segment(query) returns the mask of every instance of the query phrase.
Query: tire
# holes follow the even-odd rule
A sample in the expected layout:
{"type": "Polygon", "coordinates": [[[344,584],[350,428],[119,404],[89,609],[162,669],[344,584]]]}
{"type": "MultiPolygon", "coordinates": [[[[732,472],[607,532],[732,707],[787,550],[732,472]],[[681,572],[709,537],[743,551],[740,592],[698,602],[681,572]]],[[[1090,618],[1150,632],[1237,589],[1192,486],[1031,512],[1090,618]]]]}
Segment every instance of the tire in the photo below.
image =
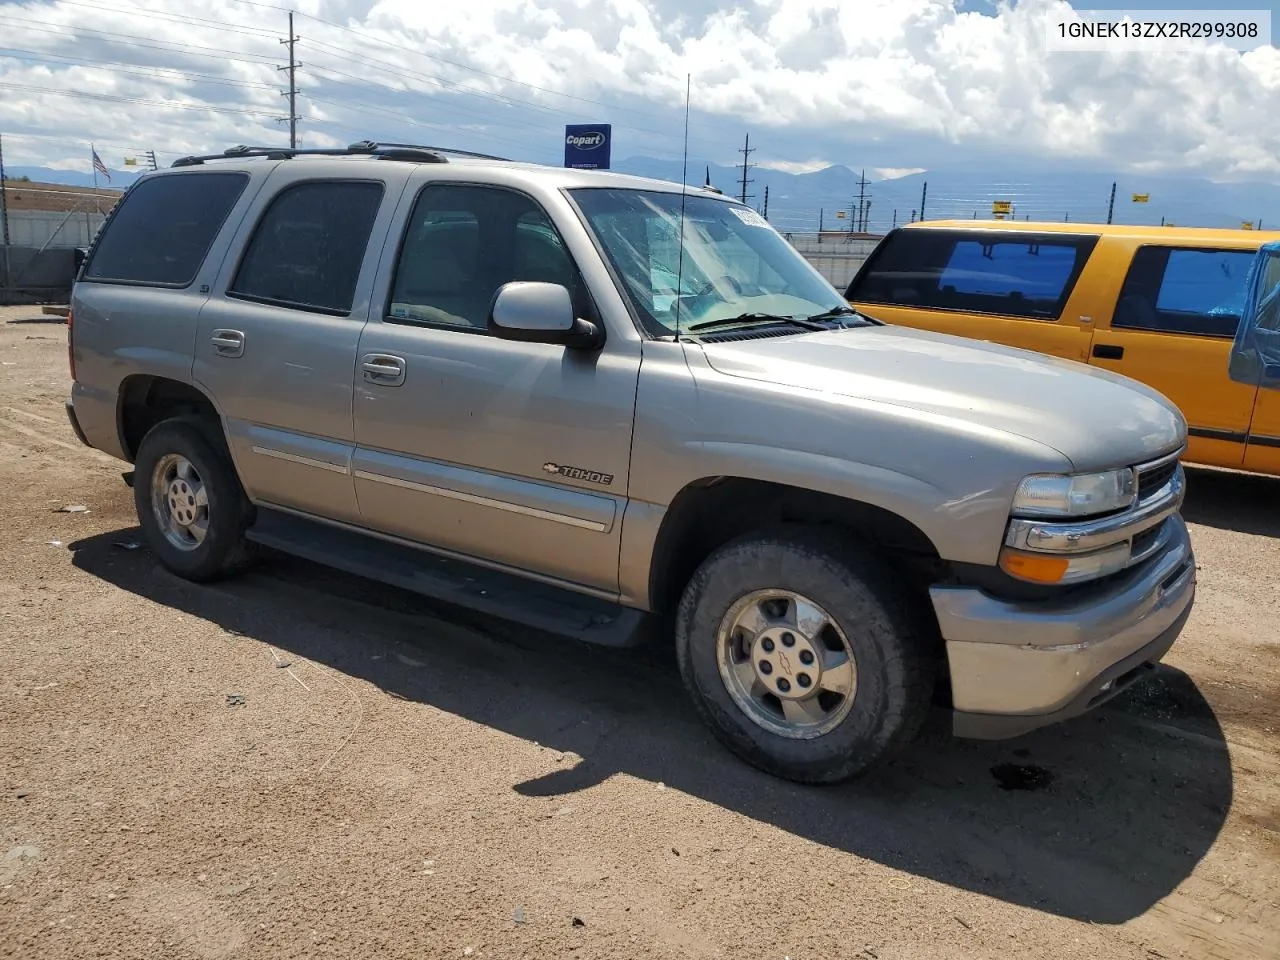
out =
{"type": "Polygon", "coordinates": [[[892,757],[916,735],[929,712],[937,663],[930,651],[928,627],[913,610],[910,597],[870,550],[850,542],[849,535],[804,529],[749,536],[722,546],[701,564],[686,587],[676,617],[677,659],[682,678],[700,716],[720,741],[743,760],[782,779],[811,784],[836,783],[864,775],[892,757]],[[836,630],[785,632],[788,616],[770,594],[777,592],[814,604],[836,630]],[[759,630],[743,630],[732,644],[726,639],[735,609],[762,613],[754,621],[759,630]],[[788,717],[779,708],[792,697],[796,712],[788,717]],[[786,682],[791,692],[781,696],[768,686],[786,682]],[[840,665],[839,647],[853,664],[853,672],[840,665]],[[805,663],[829,666],[815,675],[805,663]],[[776,664],[765,677],[763,660],[776,664]],[[790,637],[790,653],[781,646],[790,637]],[[838,688],[852,691],[841,698],[838,688]]]}
{"type": "Polygon", "coordinates": [[[183,417],[163,421],[151,429],[141,441],[135,461],[134,495],[138,518],[148,544],[166,569],[185,579],[200,583],[237,573],[251,562],[251,553],[244,534],[253,521],[255,512],[246,495],[218,433],[198,417],[183,417]],[[181,507],[183,520],[190,516],[195,522],[180,536],[178,524],[166,522],[161,515],[162,505],[166,516],[172,516],[181,507]],[[181,477],[183,461],[190,466],[188,477],[181,477]],[[175,490],[168,489],[172,480],[186,483],[175,490]],[[179,503],[169,500],[171,493],[179,503]]]}

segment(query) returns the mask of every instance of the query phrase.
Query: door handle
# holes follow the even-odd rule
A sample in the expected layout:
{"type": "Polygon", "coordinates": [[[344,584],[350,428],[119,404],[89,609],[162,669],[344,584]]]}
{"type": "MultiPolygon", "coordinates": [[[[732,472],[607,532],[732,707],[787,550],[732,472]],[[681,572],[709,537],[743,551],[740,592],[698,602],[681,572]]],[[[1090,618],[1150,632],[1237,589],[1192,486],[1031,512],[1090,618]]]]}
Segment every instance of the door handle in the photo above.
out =
{"type": "Polygon", "coordinates": [[[230,358],[237,358],[243,355],[245,336],[242,331],[227,329],[218,329],[213,331],[211,341],[218,355],[230,358]]]}
{"type": "Polygon", "coordinates": [[[1092,350],[1092,356],[1103,359],[1121,359],[1124,354],[1124,350],[1123,346],[1112,344],[1094,344],[1092,350]]]}
{"type": "Polygon", "coordinates": [[[403,358],[389,355],[369,354],[361,358],[361,364],[363,379],[367,382],[385,386],[400,386],[405,382],[406,366],[403,358]]]}

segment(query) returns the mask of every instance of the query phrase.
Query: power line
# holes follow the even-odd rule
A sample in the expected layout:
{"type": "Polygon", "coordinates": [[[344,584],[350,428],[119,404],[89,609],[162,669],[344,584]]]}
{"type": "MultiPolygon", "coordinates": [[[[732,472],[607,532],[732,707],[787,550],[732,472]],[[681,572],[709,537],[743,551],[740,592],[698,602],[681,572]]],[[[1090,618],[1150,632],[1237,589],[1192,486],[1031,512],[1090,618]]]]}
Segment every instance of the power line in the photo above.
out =
{"type": "MultiPolygon", "coordinates": [[[[339,47],[310,39],[310,44],[331,50],[330,56],[357,64],[366,74],[357,77],[329,68],[336,75],[349,77],[362,85],[375,85],[394,90],[390,85],[371,83],[367,71],[371,69],[383,71],[401,80],[410,77],[417,78],[458,96],[475,97],[487,102],[521,107],[552,115],[563,116],[563,108],[520,99],[509,95],[474,89],[446,78],[382,64],[339,47]]],[[[220,48],[165,41],[157,41],[131,34],[61,24],[27,18],[5,18],[21,24],[23,29],[76,36],[90,34],[112,42],[128,41],[130,46],[158,50],[168,53],[261,65],[270,63],[270,56],[248,51],[230,51],[220,48]]],[[[310,18],[366,41],[437,61],[485,76],[554,95],[583,102],[594,103],[637,116],[647,116],[641,112],[569,94],[564,94],[434,56],[318,18],[310,18]]],[[[623,124],[614,124],[618,127],[663,138],[670,137],[670,132],[623,124]]],[[[517,118],[508,118],[506,122],[534,128],[542,125],[517,118]]],[[[484,118],[479,114],[467,113],[454,109],[462,115],[484,118]]],[[[268,4],[251,4],[269,9],[281,9],[268,4]]],[[[709,147],[712,141],[692,137],[709,147]]],[[[227,80],[226,85],[245,83],[227,80]]]]}
{"type": "MultiPolygon", "coordinates": [[[[27,18],[6,18],[22,25],[21,29],[60,35],[94,35],[113,43],[127,41],[131,47],[158,50],[169,54],[217,59],[221,62],[234,61],[256,66],[267,66],[271,60],[268,56],[249,51],[233,51],[212,47],[166,41],[157,41],[127,33],[72,26],[27,18]]],[[[479,98],[486,102],[514,108],[518,106],[549,115],[563,116],[562,109],[501,94],[475,89],[445,78],[383,65],[366,57],[352,56],[347,50],[317,41],[307,41],[332,51],[328,56],[356,63],[366,72],[360,77],[329,67],[323,69],[336,76],[345,76],[361,86],[395,90],[393,85],[371,81],[367,71],[371,68],[384,71],[402,80],[408,77],[416,77],[456,96],[479,98]]],[[[270,84],[190,73],[179,68],[139,66],[131,71],[123,68],[132,65],[116,60],[84,65],[103,69],[109,64],[122,68],[115,71],[123,75],[134,74],[148,79],[169,76],[193,79],[230,87],[237,86],[250,90],[268,88],[270,84]]],[[[437,57],[426,57],[483,75],[577,101],[596,103],[601,102],[545,89],[437,57]]],[[[312,18],[371,43],[377,43],[417,55],[421,52],[317,18],[312,18]]],[[[436,107],[459,116],[493,122],[485,114],[467,110],[459,104],[449,103],[446,98],[436,107]]],[[[190,109],[195,107],[147,97],[121,98],[117,102],[133,102],[190,109]]],[[[260,111],[226,106],[208,108],[213,112],[260,116],[260,111]]],[[[504,123],[544,129],[544,125],[516,116],[504,118],[504,123]]],[[[614,125],[662,138],[670,137],[669,132],[625,125],[614,125]]],[[[294,121],[305,119],[298,114],[296,103],[296,61],[295,57],[295,83],[290,114],[294,121]]],[[[48,56],[74,62],[73,58],[53,54],[48,56]]],[[[388,115],[404,121],[409,119],[388,111],[388,115]]],[[[250,4],[276,10],[272,4],[250,4]]],[[[638,116],[644,116],[639,111],[623,110],[638,116]]],[[[47,87],[35,92],[52,93],[47,87]]],[[[486,139],[499,140],[492,135],[485,135],[486,139]]],[[[308,95],[309,99],[318,101],[322,99],[308,95]]],[[[81,4],[104,10],[109,8],[81,4]]],[[[108,97],[99,93],[96,98],[108,97]]]]}
{"type": "MultiPolygon", "coordinates": [[[[335,75],[353,80],[363,85],[371,85],[368,70],[384,71],[402,83],[405,79],[416,79],[440,88],[445,92],[461,97],[476,97],[488,103],[496,103],[526,111],[534,111],[561,120],[566,116],[565,108],[523,99],[509,95],[476,89],[439,75],[370,61],[367,56],[360,56],[342,48],[308,37],[309,48],[319,48],[321,53],[334,59],[352,63],[367,72],[361,76],[356,76],[313,61],[310,67],[326,70],[335,75]]],[[[628,124],[614,123],[614,129],[648,134],[662,138],[671,136],[670,132],[628,124]]],[[[515,117],[503,121],[539,129],[545,129],[542,124],[515,117]]],[[[713,148],[719,145],[717,141],[694,136],[690,142],[713,148]]],[[[391,85],[373,84],[385,89],[397,89],[391,85]]],[[[472,112],[470,116],[483,117],[472,112]]]]}
{"type": "Polygon", "coordinates": [[[79,66],[111,73],[135,76],[146,79],[161,79],[190,80],[198,82],[254,89],[272,89],[278,85],[265,82],[237,80],[181,71],[177,68],[161,67],[150,68],[121,61],[93,61],[56,54],[36,54],[32,51],[0,49],[0,58],[57,66],[79,66]]]}
{"type": "Polygon", "coordinates": [[[275,119],[275,113],[228,107],[219,107],[201,103],[197,104],[168,100],[141,98],[48,88],[4,82],[0,82],[0,88],[19,90],[41,94],[110,102],[129,103],[160,106],[168,108],[194,110],[275,119]]]}
{"type": "Polygon", "coordinates": [[[172,53],[181,53],[191,56],[202,56],[223,61],[235,61],[268,66],[274,62],[274,55],[257,54],[247,51],[230,51],[222,48],[155,40],[145,37],[83,27],[77,27],[20,17],[0,17],[0,23],[17,23],[20,28],[40,32],[58,32],[70,34],[73,39],[78,39],[81,34],[92,34],[112,42],[127,41],[129,47],[142,47],[172,53]]]}
{"type": "Polygon", "coordinates": [[[96,11],[134,16],[144,13],[150,18],[185,24],[198,23],[210,29],[249,36],[257,36],[264,39],[274,36],[277,31],[264,27],[255,27],[245,24],[229,24],[225,21],[173,13],[155,8],[137,6],[130,8],[114,7],[93,3],[82,2],[82,0],[57,0],[58,6],[76,6],[96,11]]]}
{"type": "Polygon", "coordinates": [[[299,16],[347,33],[370,42],[379,44],[408,53],[416,57],[422,57],[459,69],[475,73],[485,77],[520,86],[547,94],[637,115],[645,115],[638,111],[602,101],[561,92],[491,72],[429,53],[421,49],[410,48],[319,17],[300,12],[299,16]]]}

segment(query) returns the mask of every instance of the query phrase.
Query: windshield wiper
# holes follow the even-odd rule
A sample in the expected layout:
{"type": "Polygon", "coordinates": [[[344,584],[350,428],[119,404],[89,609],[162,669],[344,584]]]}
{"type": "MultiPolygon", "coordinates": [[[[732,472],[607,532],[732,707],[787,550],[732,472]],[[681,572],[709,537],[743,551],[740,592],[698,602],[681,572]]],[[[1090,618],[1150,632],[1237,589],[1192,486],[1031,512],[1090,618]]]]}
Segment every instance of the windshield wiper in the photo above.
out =
{"type": "Polygon", "coordinates": [[[815,321],[811,318],[802,318],[785,315],[777,315],[765,313],[744,313],[737,316],[697,322],[685,328],[690,331],[704,330],[720,327],[735,326],[753,322],[763,322],[784,323],[810,330],[821,331],[830,329],[823,324],[815,321]]]}
{"type": "Polygon", "coordinates": [[[842,318],[847,317],[856,318],[860,321],[860,325],[877,325],[881,322],[861,314],[852,308],[845,306],[839,306],[829,310],[806,317],[809,321],[840,320],[843,326],[848,326],[842,318]]]}

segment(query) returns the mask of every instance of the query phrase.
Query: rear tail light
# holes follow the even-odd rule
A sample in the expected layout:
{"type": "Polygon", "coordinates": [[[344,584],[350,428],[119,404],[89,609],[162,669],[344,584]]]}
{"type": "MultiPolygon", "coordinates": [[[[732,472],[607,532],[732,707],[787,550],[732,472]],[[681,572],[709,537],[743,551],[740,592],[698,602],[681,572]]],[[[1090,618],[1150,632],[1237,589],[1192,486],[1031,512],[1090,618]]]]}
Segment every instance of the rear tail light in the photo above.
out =
{"type": "Polygon", "coordinates": [[[69,307],[67,315],[67,331],[68,357],[70,376],[73,383],[76,379],[76,375],[73,336],[73,312],[69,307]]]}

